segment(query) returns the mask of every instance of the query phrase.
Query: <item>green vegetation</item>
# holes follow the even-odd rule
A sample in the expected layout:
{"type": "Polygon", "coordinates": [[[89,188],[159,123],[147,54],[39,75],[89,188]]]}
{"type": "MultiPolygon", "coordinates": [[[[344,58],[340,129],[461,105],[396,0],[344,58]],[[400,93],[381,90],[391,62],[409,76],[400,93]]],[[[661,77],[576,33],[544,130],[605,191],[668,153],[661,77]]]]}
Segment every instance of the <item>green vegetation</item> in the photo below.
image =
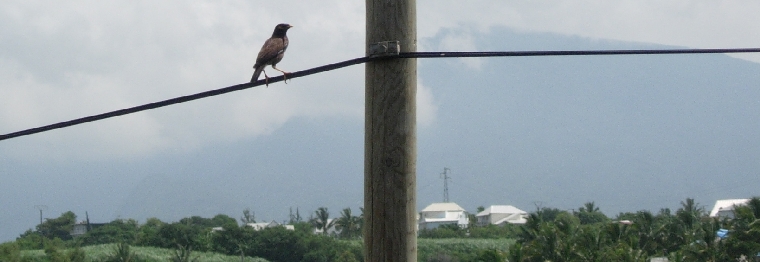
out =
{"type": "Polygon", "coordinates": [[[509,250],[509,261],[648,261],[653,257],[668,257],[670,261],[735,261],[742,257],[751,258],[760,251],[760,199],[754,197],[747,206],[736,207],[734,219],[721,219],[708,217],[705,210],[697,205],[693,199],[686,199],[674,215],[669,209],[663,209],[655,215],[648,211],[641,211],[634,213],[621,213],[613,223],[601,218],[595,218],[594,214],[578,215],[584,212],[599,212],[593,205],[587,205],[572,214],[564,211],[558,212],[541,210],[531,214],[516,243],[509,250]],[[730,232],[726,238],[719,238],[716,234],[721,228],[730,232]],[[581,218],[593,218],[585,220],[581,218]]]}
{"type": "MultiPolygon", "coordinates": [[[[127,249],[133,255],[129,256],[119,256],[119,244],[100,244],[102,245],[87,246],[80,249],[87,255],[83,260],[63,260],[66,261],[121,261],[146,262],[171,261],[176,255],[175,250],[171,249],[151,247],[131,247],[127,249]],[[129,258],[122,260],[116,259],[119,258],[129,258]]],[[[240,256],[230,256],[212,252],[193,252],[192,256],[200,262],[227,262],[237,262],[241,261],[240,256]]],[[[44,251],[38,250],[31,250],[27,251],[21,251],[18,258],[24,257],[27,260],[17,260],[20,261],[51,261],[44,251]]],[[[267,262],[268,260],[257,258],[245,257],[244,262],[267,262]]],[[[62,252],[72,252],[69,250],[62,250],[62,252]]]]}
{"type": "Polygon", "coordinates": [[[418,261],[495,261],[493,260],[487,260],[483,257],[479,258],[481,256],[494,256],[494,254],[499,254],[496,257],[506,256],[509,248],[515,241],[510,239],[484,239],[462,238],[436,239],[428,239],[420,238],[418,241],[418,261]]]}
{"type": "Polygon", "coordinates": [[[330,220],[330,216],[329,212],[326,207],[320,207],[315,212],[315,216],[313,220],[312,218],[312,222],[316,228],[316,229],[321,230],[323,235],[327,235],[328,234],[328,230],[333,227],[336,220],[330,220]]]}
{"type": "MultiPolygon", "coordinates": [[[[361,217],[352,216],[350,208],[345,208],[341,213],[341,217],[335,220],[334,226],[340,232],[339,235],[341,238],[348,239],[356,238],[361,236],[361,222],[362,224],[361,217]]],[[[363,214],[363,208],[362,211],[363,214]]]]}
{"type": "MultiPolygon", "coordinates": [[[[361,246],[354,246],[335,238],[356,239],[360,237],[360,229],[361,219],[353,215],[348,208],[343,210],[339,225],[346,232],[339,236],[317,235],[313,234],[315,224],[329,230],[335,223],[325,223],[329,215],[326,208],[320,208],[316,213],[318,219],[303,223],[297,210],[293,218],[295,230],[288,230],[283,227],[275,227],[258,230],[248,226],[239,226],[236,220],[226,215],[218,215],[212,218],[204,218],[195,216],[168,223],[152,218],[141,226],[137,221],[118,219],[106,224],[95,225],[83,235],[72,239],[70,235],[65,241],[58,237],[70,231],[76,218],[73,213],[67,212],[54,219],[49,219],[37,227],[38,231],[29,230],[18,237],[16,241],[0,245],[0,261],[21,261],[25,259],[33,261],[155,261],[227,261],[225,260],[209,260],[209,255],[236,257],[258,257],[273,261],[334,261],[339,259],[344,261],[363,260],[362,250],[361,246]],[[105,255],[100,255],[91,249],[104,244],[117,244],[105,255]],[[149,247],[161,251],[160,256],[150,253],[149,247]],[[39,229],[45,230],[40,234],[39,229]],[[40,251],[44,245],[44,252],[40,251]],[[222,230],[211,230],[217,228],[222,230]]],[[[255,221],[251,210],[246,210],[241,220],[245,222],[255,221]]]]}
{"type": "MultiPolygon", "coordinates": [[[[552,208],[540,208],[528,215],[526,225],[478,226],[472,224],[466,229],[453,225],[420,231],[418,241],[418,261],[518,261],[648,261],[654,257],[667,257],[671,261],[737,261],[740,257],[751,258],[760,251],[760,198],[752,198],[747,205],[736,208],[732,219],[709,218],[705,210],[691,199],[686,199],[674,213],[667,209],[662,209],[656,214],[646,211],[622,213],[613,219],[606,217],[593,202],[586,203],[576,211],[570,212],[552,208]],[[728,232],[728,237],[720,238],[716,234],[720,230],[728,232]]],[[[27,230],[14,241],[0,244],[0,261],[35,261],[68,262],[91,261],[107,262],[116,261],[242,261],[278,261],[363,261],[362,216],[354,216],[350,209],[343,209],[339,218],[328,222],[329,214],[326,208],[319,208],[309,221],[303,221],[298,210],[289,217],[295,231],[278,226],[257,230],[248,226],[240,226],[235,219],[224,215],[207,218],[195,216],[168,223],[152,218],[141,224],[134,220],[117,220],[94,227],[85,234],[75,238],[67,237],[62,233],[71,229],[76,217],[72,212],[63,213],[60,217],[48,220],[37,226],[37,231],[27,230]],[[334,226],[340,233],[325,233],[334,226]],[[324,229],[323,234],[314,234],[315,228],[324,229]]],[[[240,221],[249,222],[256,221],[252,211],[246,209],[240,221]]]]}
{"type": "Polygon", "coordinates": [[[472,225],[467,229],[463,229],[453,224],[446,224],[448,225],[443,225],[435,229],[420,229],[418,238],[430,238],[434,239],[449,238],[461,238],[484,239],[513,239],[517,237],[521,231],[522,225],[514,225],[510,224],[497,226],[498,225],[476,226],[472,225]]]}

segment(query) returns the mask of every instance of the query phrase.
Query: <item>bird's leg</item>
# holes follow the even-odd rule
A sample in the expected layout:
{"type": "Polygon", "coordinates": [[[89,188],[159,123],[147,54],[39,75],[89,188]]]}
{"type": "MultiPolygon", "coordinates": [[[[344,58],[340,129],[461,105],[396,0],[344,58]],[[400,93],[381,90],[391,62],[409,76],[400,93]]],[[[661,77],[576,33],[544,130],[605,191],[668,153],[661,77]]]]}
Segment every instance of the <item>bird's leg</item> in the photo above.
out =
{"type": "Polygon", "coordinates": [[[283,73],[283,78],[285,83],[287,84],[287,79],[286,74],[287,76],[288,72],[286,72],[275,67],[275,65],[272,65],[272,68],[283,73]]]}
{"type": "Polygon", "coordinates": [[[268,79],[269,79],[265,71],[265,70],[262,69],[262,73],[264,73],[265,77],[265,84],[267,88],[268,86],[268,79]]]}

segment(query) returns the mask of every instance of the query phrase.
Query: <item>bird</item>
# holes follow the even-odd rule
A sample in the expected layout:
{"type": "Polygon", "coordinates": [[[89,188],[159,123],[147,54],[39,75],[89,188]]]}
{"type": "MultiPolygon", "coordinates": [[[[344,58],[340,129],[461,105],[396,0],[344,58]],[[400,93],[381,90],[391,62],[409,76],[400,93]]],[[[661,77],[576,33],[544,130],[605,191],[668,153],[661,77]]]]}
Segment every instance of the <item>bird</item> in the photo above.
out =
{"type": "Polygon", "coordinates": [[[263,71],[265,78],[267,87],[268,85],[268,77],[264,69],[267,65],[271,65],[272,68],[283,73],[283,78],[287,81],[286,75],[289,73],[277,68],[276,64],[282,60],[289,43],[288,37],[286,36],[287,30],[293,27],[293,26],[286,23],[281,23],[276,26],[271,37],[267,39],[259,52],[254,65],[253,64],[254,72],[250,82],[256,82],[263,71]]]}

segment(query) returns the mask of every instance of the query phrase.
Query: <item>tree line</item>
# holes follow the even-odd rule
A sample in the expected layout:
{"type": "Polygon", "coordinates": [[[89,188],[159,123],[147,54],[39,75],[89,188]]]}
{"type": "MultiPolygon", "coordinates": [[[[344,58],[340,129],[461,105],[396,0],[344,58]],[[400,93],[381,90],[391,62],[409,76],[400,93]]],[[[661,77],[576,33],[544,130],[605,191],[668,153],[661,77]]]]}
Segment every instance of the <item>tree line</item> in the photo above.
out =
{"type": "MultiPolygon", "coordinates": [[[[505,238],[516,239],[515,243],[509,247],[508,252],[496,252],[495,257],[499,257],[499,261],[521,262],[546,261],[560,262],[591,261],[618,261],[647,262],[656,257],[666,258],[670,261],[705,261],[709,262],[748,261],[755,261],[760,253],[760,198],[750,198],[746,205],[741,205],[734,208],[733,217],[710,217],[706,209],[690,198],[683,201],[675,212],[667,208],[661,209],[656,213],[646,210],[634,212],[623,212],[612,218],[607,217],[594,202],[589,202],[575,210],[570,211],[547,207],[538,207],[528,215],[526,224],[522,225],[507,224],[500,226],[491,225],[479,226],[474,224],[475,218],[470,218],[471,223],[466,229],[455,225],[448,225],[429,230],[423,229],[419,231],[419,238],[505,238]]],[[[443,259],[437,261],[453,261],[443,259]]],[[[445,253],[441,256],[451,255],[445,253]]]]}
{"type": "MultiPolygon", "coordinates": [[[[30,229],[23,233],[14,241],[0,245],[0,262],[5,257],[10,256],[13,250],[26,250],[70,248],[111,243],[120,243],[120,249],[132,245],[175,249],[189,257],[193,251],[214,252],[249,257],[260,257],[272,261],[361,261],[363,258],[361,246],[352,245],[338,239],[354,239],[360,237],[362,218],[352,214],[350,208],[344,209],[338,219],[330,220],[330,215],[327,208],[322,207],[315,211],[310,219],[304,221],[297,209],[295,215],[291,212],[289,224],[295,226],[293,231],[280,226],[256,230],[246,224],[256,222],[254,214],[249,210],[244,210],[240,226],[236,219],[222,214],[209,218],[194,216],[169,223],[150,217],[143,225],[132,219],[117,219],[105,224],[95,227],[75,239],[70,233],[76,222],[76,215],[70,211],[63,213],[60,217],[49,219],[36,226],[36,230],[30,229]],[[330,236],[327,229],[337,227],[340,233],[330,236]],[[314,228],[322,229],[323,234],[314,234],[314,228]]],[[[54,260],[57,261],[80,261],[75,259],[54,260]]],[[[81,257],[81,252],[70,256],[81,257]]]]}
{"type": "Polygon", "coordinates": [[[681,203],[681,207],[674,212],[669,209],[662,209],[656,214],[646,211],[620,213],[614,220],[606,219],[592,202],[572,213],[549,208],[543,208],[529,214],[527,222],[521,229],[517,237],[517,242],[508,250],[509,261],[637,261],[646,262],[655,257],[668,258],[669,261],[747,261],[754,258],[760,251],[760,198],[753,198],[745,205],[735,207],[734,218],[709,217],[706,210],[695,203],[694,199],[689,198],[681,203]]]}
{"type": "MultiPolygon", "coordinates": [[[[570,211],[541,207],[528,214],[527,223],[523,225],[474,225],[475,218],[467,229],[454,225],[419,231],[419,238],[436,239],[515,239],[502,249],[476,250],[445,250],[427,251],[420,246],[420,261],[643,261],[648,261],[654,257],[665,257],[672,261],[736,261],[742,259],[753,259],[760,251],[760,198],[753,198],[745,205],[735,207],[733,218],[713,218],[708,216],[707,211],[688,197],[675,212],[665,208],[654,214],[647,210],[620,213],[614,218],[607,217],[594,202],[589,202],[575,210],[570,211]]],[[[80,237],[72,238],[69,233],[76,220],[76,214],[68,212],[37,225],[36,230],[27,230],[14,241],[0,245],[0,261],[9,256],[14,248],[18,250],[42,249],[55,255],[55,246],[75,247],[108,243],[121,243],[120,247],[137,246],[148,246],[174,249],[186,255],[194,251],[207,251],[239,256],[264,258],[270,261],[363,261],[362,244],[363,211],[356,217],[349,208],[343,209],[339,218],[331,220],[327,208],[319,208],[306,219],[302,218],[299,211],[291,212],[287,224],[293,225],[295,230],[276,227],[257,230],[245,224],[257,222],[252,211],[244,210],[239,225],[237,220],[226,215],[219,215],[209,218],[193,216],[169,224],[153,217],[142,224],[132,219],[118,219],[89,231],[80,237]],[[321,229],[321,234],[315,234],[315,229],[321,229]],[[331,235],[329,228],[337,228],[331,235]]],[[[75,261],[83,255],[74,248],[66,261],[75,261]]]]}

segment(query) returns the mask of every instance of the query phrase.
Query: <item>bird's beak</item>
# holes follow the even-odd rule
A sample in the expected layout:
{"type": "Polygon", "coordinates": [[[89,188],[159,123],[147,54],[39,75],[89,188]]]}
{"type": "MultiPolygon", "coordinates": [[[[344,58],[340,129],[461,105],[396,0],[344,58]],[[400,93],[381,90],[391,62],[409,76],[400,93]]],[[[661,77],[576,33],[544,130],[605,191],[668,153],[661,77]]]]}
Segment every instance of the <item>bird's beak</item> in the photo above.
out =
{"type": "Polygon", "coordinates": [[[288,28],[291,28],[295,26],[289,25],[288,28]]]}

